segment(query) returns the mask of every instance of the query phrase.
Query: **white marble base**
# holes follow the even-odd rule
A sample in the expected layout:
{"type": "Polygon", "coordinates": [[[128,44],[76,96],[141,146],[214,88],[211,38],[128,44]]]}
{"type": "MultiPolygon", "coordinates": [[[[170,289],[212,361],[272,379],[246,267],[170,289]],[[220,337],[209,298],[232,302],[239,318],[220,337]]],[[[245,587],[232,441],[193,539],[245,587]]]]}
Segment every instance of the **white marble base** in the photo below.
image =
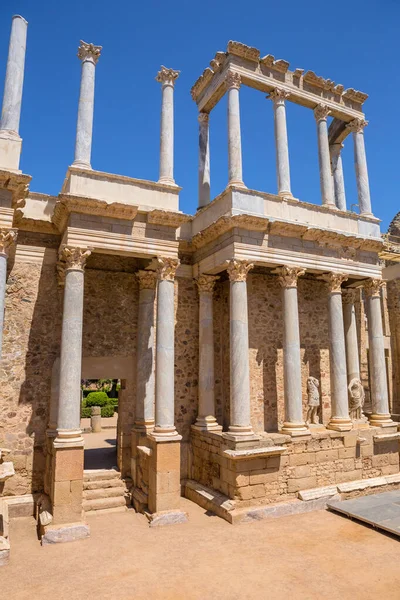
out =
{"type": "Polygon", "coordinates": [[[157,527],[182,523],[186,523],[188,520],[188,513],[178,510],[172,511],[162,511],[155,513],[145,513],[145,514],[149,521],[149,527],[157,527]]]}
{"type": "Polygon", "coordinates": [[[20,157],[22,146],[22,139],[18,136],[12,134],[5,131],[0,131],[0,169],[9,170],[18,173],[22,172],[19,168],[20,157]]]}
{"type": "Polygon", "coordinates": [[[63,525],[50,527],[48,526],[44,527],[44,533],[41,539],[41,544],[45,545],[70,542],[86,538],[90,536],[90,527],[85,523],[72,523],[63,525]]]}

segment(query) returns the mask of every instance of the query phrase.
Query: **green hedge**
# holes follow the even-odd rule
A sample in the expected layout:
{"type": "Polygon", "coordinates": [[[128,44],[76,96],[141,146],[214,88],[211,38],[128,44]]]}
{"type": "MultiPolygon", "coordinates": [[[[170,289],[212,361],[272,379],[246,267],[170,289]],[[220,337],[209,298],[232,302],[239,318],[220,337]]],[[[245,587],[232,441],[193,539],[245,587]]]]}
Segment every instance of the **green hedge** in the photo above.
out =
{"type": "Polygon", "coordinates": [[[114,413],[114,406],[110,405],[106,405],[101,408],[101,417],[104,418],[113,417],[114,413]]]}
{"type": "Polygon", "coordinates": [[[81,412],[81,418],[90,418],[91,416],[91,408],[87,407],[82,407],[81,412]]]}
{"type": "Polygon", "coordinates": [[[92,392],[87,396],[86,401],[86,406],[89,407],[96,406],[105,407],[108,403],[108,399],[109,401],[107,394],[104,392],[92,392]]]}
{"type": "Polygon", "coordinates": [[[114,406],[118,406],[118,398],[108,398],[108,400],[107,404],[110,405],[114,406]]]}

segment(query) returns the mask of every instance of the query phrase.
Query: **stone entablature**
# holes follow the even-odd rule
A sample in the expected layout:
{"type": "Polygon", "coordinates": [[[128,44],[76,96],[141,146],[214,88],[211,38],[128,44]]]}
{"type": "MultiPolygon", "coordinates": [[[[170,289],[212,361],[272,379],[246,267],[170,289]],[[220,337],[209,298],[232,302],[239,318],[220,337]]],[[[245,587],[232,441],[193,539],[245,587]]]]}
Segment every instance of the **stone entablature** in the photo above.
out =
{"type": "Polygon", "coordinates": [[[330,108],[333,116],[347,122],[353,119],[362,117],[362,105],[369,95],[350,88],[345,90],[342,85],[316,75],[314,72],[301,69],[289,72],[289,63],[281,59],[277,60],[271,54],[261,58],[259,49],[247,46],[239,42],[229,41],[226,52],[218,52],[214,59],[194,84],[191,91],[193,99],[197,102],[200,111],[210,112],[225,92],[224,85],[225,74],[229,71],[236,73],[241,77],[242,83],[266,93],[270,93],[277,87],[290,94],[290,100],[301,105],[313,108],[322,101],[330,108]]]}

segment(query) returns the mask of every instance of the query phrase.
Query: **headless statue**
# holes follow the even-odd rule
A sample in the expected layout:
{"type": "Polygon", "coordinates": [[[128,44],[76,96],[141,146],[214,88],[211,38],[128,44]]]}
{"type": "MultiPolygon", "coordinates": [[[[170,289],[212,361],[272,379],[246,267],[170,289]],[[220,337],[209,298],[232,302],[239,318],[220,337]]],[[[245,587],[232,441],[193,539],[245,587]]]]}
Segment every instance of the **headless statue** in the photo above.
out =
{"type": "Polygon", "coordinates": [[[349,411],[351,420],[362,419],[362,409],[364,405],[365,399],[365,394],[364,389],[361,382],[358,378],[353,378],[350,382],[348,386],[349,394],[349,411]]]}
{"type": "Polygon", "coordinates": [[[310,376],[307,380],[308,405],[308,409],[306,419],[306,424],[319,424],[318,409],[320,405],[319,387],[319,383],[318,379],[310,376]]]}

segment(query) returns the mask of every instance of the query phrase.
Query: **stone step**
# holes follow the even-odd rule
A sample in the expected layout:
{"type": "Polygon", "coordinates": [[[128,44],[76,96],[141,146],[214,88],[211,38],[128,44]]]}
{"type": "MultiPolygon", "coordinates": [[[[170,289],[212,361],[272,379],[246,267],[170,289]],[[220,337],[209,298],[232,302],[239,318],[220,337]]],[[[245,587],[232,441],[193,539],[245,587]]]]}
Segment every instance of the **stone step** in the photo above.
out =
{"type": "Polygon", "coordinates": [[[96,511],[106,509],[113,508],[121,506],[126,507],[127,505],[128,499],[123,496],[117,496],[119,497],[100,498],[87,500],[83,500],[82,506],[85,513],[89,511],[96,511]]]}
{"type": "MultiPolygon", "coordinates": [[[[116,487],[119,488],[124,484],[120,478],[113,478],[115,479],[92,481],[83,481],[83,490],[91,490],[104,489],[116,487]]],[[[131,487],[127,484],[126,485],[127,487],[131,487]]]]}
{"type": "Polygon", "coordinates": [[[97,481],[115,479],[120,479],[121,475],[119,471],[115,469],[100,469],[96,470],[84,470],[84,482],[93,481],[97,481]]]}
{"type": "Polygon", "coordinates": [[[127,506],[117,506],[117,507],[95,510],[91,510],[85,511],[85,517],[89,516],[106,514],[113,513],[125,512],[129,510],[127,506]]]}
{"type": "Polygon", "coordinates": [[[124,485],[120,482],[121,485],[118,487],[111,487],[104,489],[103,488],[91,490],[84,490],[83,495],[83,500],[89,500],[101,498],[123,497],[127,491],[124,485]]]}

